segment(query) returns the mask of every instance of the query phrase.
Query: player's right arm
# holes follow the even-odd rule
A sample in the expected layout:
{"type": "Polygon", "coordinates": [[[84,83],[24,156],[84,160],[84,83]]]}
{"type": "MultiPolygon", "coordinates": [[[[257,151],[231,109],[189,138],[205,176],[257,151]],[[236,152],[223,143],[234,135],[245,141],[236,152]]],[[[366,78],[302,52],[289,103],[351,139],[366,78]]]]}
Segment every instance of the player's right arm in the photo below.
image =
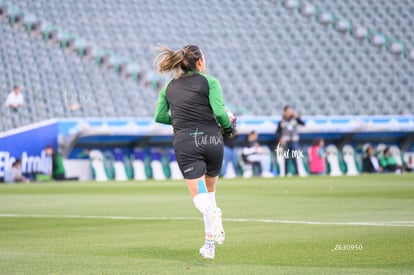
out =
{"type": "Polygon", "coordinates": [[[157,122],[170,125],[171,123],[171,117],[169,111],[169,105],[166,96],[166,94],[167,84],[160,92],[154,116],[154,120],[157,122]]]}
{"type": "Polygon", "coordinates": [[[215,116],[217,120],[224,129],[228,129],[232,126],[229,118],[225,109],[224,104],[221,86],[218,80],[208,75],[203,75],[207,80],[208,81],[209,89],[209,97],[210,105],[215,116]]]}

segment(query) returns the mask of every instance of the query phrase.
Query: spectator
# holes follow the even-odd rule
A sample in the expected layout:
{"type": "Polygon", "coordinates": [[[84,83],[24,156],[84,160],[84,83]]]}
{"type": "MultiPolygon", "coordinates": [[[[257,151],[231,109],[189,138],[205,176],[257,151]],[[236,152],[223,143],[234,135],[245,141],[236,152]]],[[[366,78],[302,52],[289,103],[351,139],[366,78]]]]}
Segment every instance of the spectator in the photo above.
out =
{"type": "Polygon", "coordinates": [[[16,111],[21,107],[24,105],[24,98],[20,90],[19,86],[14,86],[12,92],[10,92],[6,100],[5,105],[11,109],[15,111],[16,111]]]}
{"type": "Polygon", "coordinates": [[[20,159],[16,159],[13,163],[11,169],[6,170],[5,175],[4,181],[7,183],[13,183],[18,182],[27,183],[28,181],[23,175],[21,171],[21,161],[20,159]]]}
{"type": "Polygon", "coordinates": [[[49,174],[53,179],[54,180],[59,181],[68,180],[72,181],[73,180],[79,180],[79,178],[77,177],[66,177],[66,173],[63,160],[63,157],[61,153],[55,151],[51,145],[49,145],[45,147],[45,154],[51,158],[51,171],[49,168],[50,174],[49,174]]]}
{"type": "Polygon", "coordinates": [[[315,139],[310,149],[310,158],[309,162],[310,166],[310,170],[311,174],[316,174],[323,175],[326,173],[325,168],[325,160],[324,143],[324,139],[320,138],[316,139],[315,139]]]}
{"type": "Polygon", "coordinates": [[[56,153],[51,145],[48,145],[45,149],[45,151],[46,155],[50,156],[52,160],[52,168],[51,175],[54,180],[65,180],[65,169],[64,167],[62,155],[60,153],[56,153]]]}
{"type": "Polygon", "coordinates": [[[247,162],[252,163],[256,162],[260,163],[261,173],[262,177],[274,177],[273,173],[270,172],[271,166],[271,160],[270,155],[265,152],[258,142],[258,135],[255,131],[251,131],[247,137],[246,142],[243,148],[243,157],[247,162]]]}
{"type": "MultiPolygon", "coordinates": [[[[280,145],[283,146],[285,151],[291,152],[295,152],[299,150],[299,142],[298,125],[305,125],[304,121],[300,117],[298,113],[293,111],[291,107],[287,105],[284,107],[284,111],[282,119],[279,123],[276,132],[276,137],[280,145]]],[[[297,162],[290,153],[285,159],[285,174],[288,175],[288,166],[291,159],[295,169],[295,173],[298,174],[297,162]]]]}
{"type": "Polygon", "coordinates": [[[401,167],[398,166],[395,158],[391,154],[390,148],[388,147],[384,149],[383,155],[380,159],[380,164],[383,169],[384,172],[397,172],[397,173],[401,172],[401,167]]]}
{"type": "Polygon", "coordinates": [[[375,156],[375,152],[374,148],[371,145],[366,148],[366,155],[364,159],[363,160],[363,168],[365,172],[370,173],[378,173],[383,171],[382,167],[380,166],[378,158],[375,156]]]}
{"type": "Polygon", "coordinates": [[[224,152],[222,168],[222,174],[225,178],[226,177],[228,164],[231,163],[233,167],[235,175],[237,176],[238,168],[238,159],[237,150],[235,149],[236,143],[236,138],[231,138],[233,139],[225,139],[224,142],[224,152]]]}
{"type": "Polygon", "coordinates": [[[409,155],[406,162],[406,171],[409,172],[414,172],[414,163],[413,156],[411,155],[409,155]]]}

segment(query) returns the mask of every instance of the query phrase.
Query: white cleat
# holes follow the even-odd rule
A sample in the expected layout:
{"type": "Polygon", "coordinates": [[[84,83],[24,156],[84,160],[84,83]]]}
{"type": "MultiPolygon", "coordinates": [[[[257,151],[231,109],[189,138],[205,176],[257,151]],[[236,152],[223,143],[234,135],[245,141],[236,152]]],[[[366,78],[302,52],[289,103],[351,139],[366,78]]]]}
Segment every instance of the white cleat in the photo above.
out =
{"type": "Polygon", "coordinates": [[[199,252],[202,257],[207,260],[213,260],[215,256],[215,250],[214,241],[209,241],[211,242],[210,244],[207,242],[210,242],[206,240],[205,246],[204,244],[200,249],[199,252]]]}
{"type": "Polygon", "coordinates": [[[205,259],[208,260],[213,260],[215,255],[215,249],[213,248],[207,248],[206,246],[202,246],[204,247],[201,247],[199,251],[201,256],[205,259]]]}
{"type": "Polygon", "coordinates": [[[225,237],[225,233],[222,222],[222,212],[220,208],[215,208],[212,210],[213,224],[213,237],[215,242],[220,245],[224,243],[225,237]]]}

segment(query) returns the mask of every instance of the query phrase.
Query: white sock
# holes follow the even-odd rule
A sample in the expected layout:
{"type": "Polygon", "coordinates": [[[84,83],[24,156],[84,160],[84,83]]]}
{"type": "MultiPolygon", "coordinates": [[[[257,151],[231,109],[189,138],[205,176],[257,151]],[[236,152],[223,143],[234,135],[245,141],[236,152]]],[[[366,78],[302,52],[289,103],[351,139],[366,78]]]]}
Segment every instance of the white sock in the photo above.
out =
{"type": "Polygon", "coordinates": [[[212,228],[213,224],[212,219],[211,210],[213,206],[210,197],[208,193],[201,193],[196,195],[193,199],[194,204],[197,209],[203,214],[205,228],[205,232],[206,236],[212,234],[212,228]]]}
{"type": "Polygon", "coordinates": [[[211,211],[211,207],[209,207],[203,215],[204,223],[205,227],[205,231],[206,239],[210,238],[212,237],[213,227],[213,221],[211,211]]]}
{"type": "Polygon", "coordinates": [[[216,200],[215,191],[213,192],[209,192],[208,194],[210,198],[212,205],[214,208],[217,208],[216,200]]]}

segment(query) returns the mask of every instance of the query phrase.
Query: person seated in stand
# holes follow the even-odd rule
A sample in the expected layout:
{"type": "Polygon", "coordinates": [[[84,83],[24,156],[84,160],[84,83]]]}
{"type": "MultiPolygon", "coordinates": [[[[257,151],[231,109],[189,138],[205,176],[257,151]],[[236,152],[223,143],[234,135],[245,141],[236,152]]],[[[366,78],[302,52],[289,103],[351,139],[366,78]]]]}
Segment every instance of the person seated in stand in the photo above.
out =
{"type": "Polygon", "coordinates": [[[383,155],[380,159],[380,164],[384,171],[385,172],[391,172],[400,173],[401,171],[401,167],[398,166],[395,158],[391,153],[390,148],[388,147],[384,149],[383,155]]]}
{"type": "Polygon", "coordinates": [[[16,111],[21,107],[24,105],[24,98],[21,92],[20,91],[20,87],[16,85],[16,86],[13,87],[13,91],[9,93],[5,103],[5,107],[6,106],[12,110],[16,111]]]}
{"type": "Polygon", "coordinates": [[[270,172],[271,166],[271,160],[270,155],[265,152],[258,142],[258,135],[255,131],[251,131],[247,137],[246,142],[242,150],[242,155],[244,160],[251,163],[260,163],[261,173],[261,177],[273,177],[274,175],[270,172]]]}
{"type": "Polygon", "coordinates": [[[366,148],[366,155],[364,159],[363,160],[363,170],[368,173],[379,173],[383,171],[383,168],[380,166],[378,158],[375,156],[375,152],[374,148],[370,145],[370,146],[366,148]]]}
{"type": "Polygon", "coordinates": [[[412,155],[408,156],[408,158],[406,162],[406,165],[405,170],[408,172],[414,172],[414,159],[412,155]]]}
{"type": "Polygon", "coordinates": [[[326,173],[325,166],[325,153],[323,148],[324,146],[324,139],[320,138],[319,138],[315,140],[314,141],[310,149],[310,156],[309,163],[311,175],[312,174],[324,175],[326,173]]]}
{"type": "Polygon", "coordinates": [[[23,183],[28,183],[29,181],[23,175],[21,169],[21,161],[20,159],[16,159],[13,163],[11,168],[7,170],[6,169],[4,180],[7,183],[16,183],[20,182],[23,183]]]}

